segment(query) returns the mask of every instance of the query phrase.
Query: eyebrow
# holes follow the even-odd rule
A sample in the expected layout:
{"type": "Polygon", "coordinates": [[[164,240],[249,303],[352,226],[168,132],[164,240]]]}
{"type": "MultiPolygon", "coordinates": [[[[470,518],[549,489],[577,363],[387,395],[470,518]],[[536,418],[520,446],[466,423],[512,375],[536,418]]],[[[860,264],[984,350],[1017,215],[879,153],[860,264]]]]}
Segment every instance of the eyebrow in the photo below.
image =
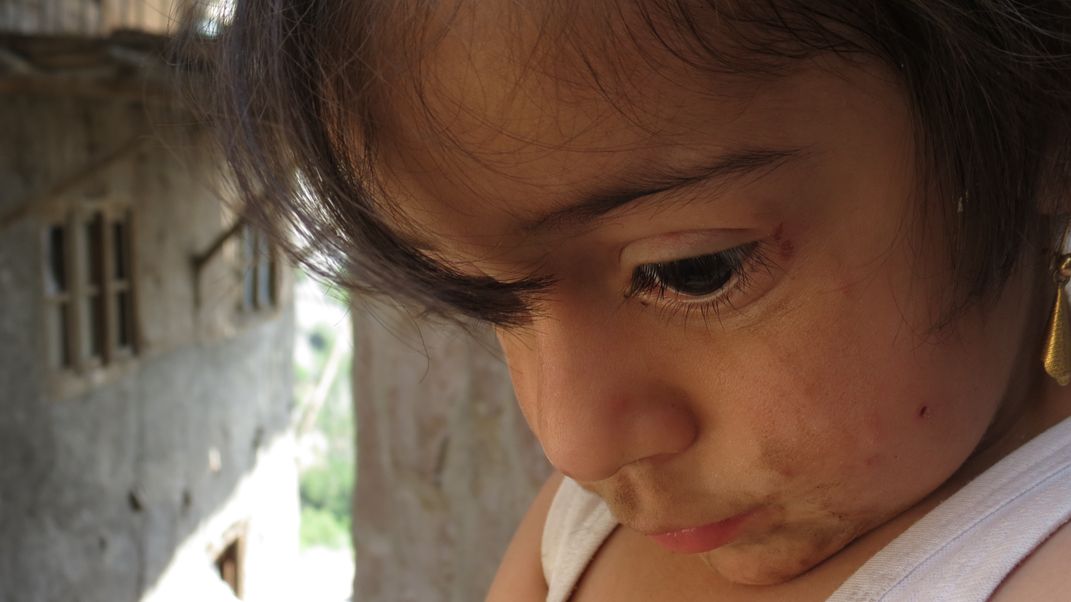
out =
{"type": "Polygon", "coordinates": [[[630,177],[625,182],[587,194],[581,201],[526,220],[521,226],[522,232],[531,233],[587,224],[626,206],[659,194],[703,182],[724,181],[765,174],[800,156],[804,150],[800,148],[762,148],[750,147],[725,153],[698,167],[680,170],[662,168],[654,173],[630,177]]]}
{"type": "MultiPolygon", "coordinates": [[[[653,169],[646,174],[632,176],[624,182],[587,195],[579,202],[524,221],[520,230],[531,232],[589,223],[629,204],[641,201],[661,202],[663,198],[653,199],[649,197],[703,182],[719,181],[727,182],[749,176],[754,177],[764,175],[805,154],[805,148],[771,148],[750,147],[723,154],[693,169],[653,169]]],[[[525,325],[534,314],[533,303],[554,282],[546,278],[527,278],[506,282],[500,282],[484,276],[466,276],[432,258],[425,253],[437,251],[437,247],[428,240],[410,235],[401,238],[423,256],[434,279],[451,291],[463,290],[466,294],[444,301],[465,315],[503,326],[525,325]]]]}

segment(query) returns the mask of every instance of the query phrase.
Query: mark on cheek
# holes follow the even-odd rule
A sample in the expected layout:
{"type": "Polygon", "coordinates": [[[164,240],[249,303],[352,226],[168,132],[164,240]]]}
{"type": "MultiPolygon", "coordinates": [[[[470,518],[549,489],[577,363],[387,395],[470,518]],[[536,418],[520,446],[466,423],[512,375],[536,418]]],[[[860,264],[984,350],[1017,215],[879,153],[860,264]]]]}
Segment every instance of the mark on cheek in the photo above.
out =
{"type": "Polygon", "coordinates": [[[786,480],[792,480],[797,477],[799,473],[796,462],[798,461],[798,450],[793,450],[789,444],[771,442],[763,446],[761,453],[761,463],[779,477],[786,480]]]}
{"type": "Polygon", "coordinates": [[[789,259],[795,254],[795,245],[784,234],[784,224],[780,223],[776,228],[772,236],[773,240],[776,244],[781,257],[784,261],[789,259]]]}
{"type": "Polygon", "coordinates": [[[855,288],[855,282],[845,282],[840,286],[838,286],[835,290],[841,293],[844,297],[849,298],[854,298],[856,293],[855,288]]]}
{"type": "Polygon", "coordinates": [[[928,406],[926,405],[922,405],[919,409],[917,413],[918,418],[923,418],[927,415],[928,411],[928,406]]]}

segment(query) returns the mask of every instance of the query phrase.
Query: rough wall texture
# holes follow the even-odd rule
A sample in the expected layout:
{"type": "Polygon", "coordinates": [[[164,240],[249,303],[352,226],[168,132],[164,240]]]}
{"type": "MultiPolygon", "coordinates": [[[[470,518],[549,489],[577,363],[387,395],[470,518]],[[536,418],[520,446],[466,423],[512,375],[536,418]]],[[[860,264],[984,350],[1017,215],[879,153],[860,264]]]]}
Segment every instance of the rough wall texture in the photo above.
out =
{"type": "Polygon", "coordinates": [[[0,31],[41,34],[107,35],[116,30],[125,29],[162,33],[169,29],[180,9],[194,2],[190,0],[4,0],[0,5],[0,31]]]}
{"type": "Polygon", "coordinates": [[[358,466],[354,525],[357,560],[354,599],[363,602],[450,600],[460,602],[482,599],[513,531],[550,469],[518,410],[506,368],[495,352],[496,342],[485,332],[474,337],[456,328],[423,324],[418,328],[401,314],[384,308],[373,313],[357,306],[353,312],[355,363],[353,374],[358,434],[358,466]]]}
{"type": "Polygon", "coordinates": [[[297,476],[288,433],[293,319],[289,308],[251,316],[236,316],[237,271],[224,252],[196,274],[190,258],[207,247],[230,222],[211,185],[218,173],[196,134],[172,135],[190,120],[181,114],[147,116],[145,107],[135,103],[69,98],[0,96],[0,602],[119,602],[139,600],[214,600],[189,593],[196,580],[211,576],[212,562],[230,532],[245,531],[248,601],[282,592],[297,543],[297,476]],[[47,366],[43,303],[43,230],[48,217],[84,203],[128,201],[133,210],[139,341],[138,357],[108,368],[64,379],[47,366]],[[98,157],[138,137],[149,139],[134,151],[57,194],[48,191],[98,157]]]}

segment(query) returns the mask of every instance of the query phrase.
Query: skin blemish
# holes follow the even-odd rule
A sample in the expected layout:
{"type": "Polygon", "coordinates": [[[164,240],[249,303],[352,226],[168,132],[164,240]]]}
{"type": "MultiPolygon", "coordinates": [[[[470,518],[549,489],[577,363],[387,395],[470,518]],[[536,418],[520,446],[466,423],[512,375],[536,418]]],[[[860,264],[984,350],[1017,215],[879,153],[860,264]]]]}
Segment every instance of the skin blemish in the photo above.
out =
{"type": "Polygon", "coordinates": [[[927,415],[928,411],[928,406],[924,405],[919,408],[919,409],[917,413],[918,418],[923,418],[927,415]]]}
{"type": "Polygon", "coordinates": [[[832,287],[831,292],[835,292],[840,293],[843,297],[851,299],[856,297],[859,293],[858,280],[841,280],[838,286],[832,287]]]}
{"type": "Polygon", "coordinates": [[[784,224],[780,223],[776,228],[772,236],[772,238],[776,244],[782,260],[788,260],[795,254],[795,247],[793,242],[784,235],[784,224]]]}

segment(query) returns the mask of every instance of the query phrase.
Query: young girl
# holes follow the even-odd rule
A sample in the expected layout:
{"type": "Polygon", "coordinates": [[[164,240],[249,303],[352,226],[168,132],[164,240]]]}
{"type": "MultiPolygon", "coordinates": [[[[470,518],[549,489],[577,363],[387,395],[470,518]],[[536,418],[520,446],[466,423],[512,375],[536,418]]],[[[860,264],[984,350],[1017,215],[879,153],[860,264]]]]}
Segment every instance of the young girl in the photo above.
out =
{"type": "Polygon", "coordinates": [[[350,287],[389,295],[431,312],[494,324],[526,419],[559,473],[540,493],[505,556],[489,597],[493,600],[1066,600],[1071,582],[1071,434],[1068,353],[1069,322],[1060,289],[1071,273],[1071,262],[1061,256],[1071,203],[1071,0],[584,0],[443,0],[420,2],[240,0],[222,46],[231,161],[253,212],[280,229],[294,228],[350,287]]]}

